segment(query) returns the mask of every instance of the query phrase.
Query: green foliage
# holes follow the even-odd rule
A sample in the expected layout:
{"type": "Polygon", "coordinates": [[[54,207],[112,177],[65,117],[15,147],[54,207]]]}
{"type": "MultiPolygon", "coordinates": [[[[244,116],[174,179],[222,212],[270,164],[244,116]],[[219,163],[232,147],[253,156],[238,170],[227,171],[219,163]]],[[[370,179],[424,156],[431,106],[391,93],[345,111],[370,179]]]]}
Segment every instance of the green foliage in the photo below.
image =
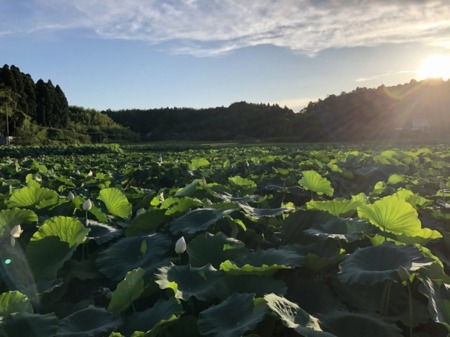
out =
{"type": "Polygon", "coordinates": [[[448,186],[450,149],[445,146],[370,149],[355,145],[325,146],[196,146],[159,144],[132,146],[125,145],[20,147],[12,146],[0,148],[0,319],[0,335],[11,336],[196,336],[328,336],[409,336],[411,327],[415,336],[445,336],[449,330],[448,254],[450,238],[447,228],[449,217],[448,186]],[[174,248],[182,235],[188,248],[180,255],[174,248]],[[88,198],[95,204],[87,215],[82,206],[88,198]],[[387,183],[394,174],[401,175],[403,181],[387,183]],[[383,188],[373,191],[377,182],[383,182],[383,188]],[[338,167],[331,170],[330,161],[338,167]]]}

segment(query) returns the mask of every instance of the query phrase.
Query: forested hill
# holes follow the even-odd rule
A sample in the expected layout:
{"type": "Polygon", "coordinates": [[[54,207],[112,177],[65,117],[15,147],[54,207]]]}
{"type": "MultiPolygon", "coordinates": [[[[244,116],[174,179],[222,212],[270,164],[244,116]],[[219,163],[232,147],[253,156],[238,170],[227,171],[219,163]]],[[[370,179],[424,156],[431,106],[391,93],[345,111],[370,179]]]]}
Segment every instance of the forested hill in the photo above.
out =
{"type": "Polygon", "coordinates": [[[50,79],[45,83],[41,78],[35,83],[31,76],[22,72],[15,66],[4,65],[0,70],[0,136],[14,136],[14,143],[22,144],[82,143],[113,141],[118,140],[137,140],[136,134],[113,121],[106,115],[91,109],[85,109],[80,107],[70,106],[64,93],[59,85],[54,86],[50,79]]]}
{"type": "Polygon", "coordinates": [[[229,106],[205,109],[177,108],[168,108],[144,110],[122,110],[105,112],[115,121],[139,133],[144,140],[225,140],[246,139],[304,141],[350,141],[395,139],[408,140],[423,139],[440,141],[450,139],[450,81],[435,80],[413,81],[406,84],[391,87],[381,86],[374,89],[358,88],[351,92],[338,95],[330,95],[326,99],[311,103],[298,114],[289,109],[267,104],[255,104],[243,102],[234,103],[229,106]]]}

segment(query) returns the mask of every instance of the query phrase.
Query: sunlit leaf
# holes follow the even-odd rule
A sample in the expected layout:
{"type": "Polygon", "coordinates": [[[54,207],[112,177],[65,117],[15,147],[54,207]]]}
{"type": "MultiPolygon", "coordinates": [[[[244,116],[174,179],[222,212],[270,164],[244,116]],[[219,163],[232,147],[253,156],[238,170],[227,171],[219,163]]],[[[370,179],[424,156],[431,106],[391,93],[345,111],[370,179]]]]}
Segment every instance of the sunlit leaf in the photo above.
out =
{"type": "Polygon", "coordinates": [[[216,282],[223,274],[222,272],[218,271],[209,264],[199,268],[188,265],[180,266],[171,265],[159,269],[156,275],[156,282],[161,289],[172,289],[176,298],[186,301],[193,297],[203,301],[211,301],[216,297],[215,292],[216,282]]]}
{"type": "Polygon", "coordinates": [[[320,195],[324,194],[331,197],[334,192],[333,186],[332,188],[331,184],[329,180],[321,176],[318,172],[312,170],[302,171],[303,176],[298,182],[300,186],[306,189],[316,193],[320,195]]]}
{"type": "Polygon", "coordinates": [[[145,270],[141,268],[137,268],[132,270],[128,272],[123,280],[118,284],[116,289],[112,293],[112,297],[110,302],[108,306],[108,311],[116,314],[120,313],[124,311],[137,299],[138,299],[144,290],[144,282],[143,277],[145,273],[145,270]]]}
{"type": "Polygon", "coordinates": [[[283,297],[273,294],[266,294],[264,298],[268,306],[281,320],[286,327],[293,329],[301,335],[307,337],[337,337],[334,335],[323,331],[320,325],[320,320],[304,311],[299,305],[290,301],[283,297]]]}
{"type": "Polygon", "coordinates": [[[34,311],[30,301],[27,296],[18,291],[8,291],[0,294],[0,316],[5,316],[11,314],[15,312],[22,312],[33,313],[34,311]]]}
{"type": "Polygon", "coordinates": [[[113,215],[124,219],[128,219],[131,215],[132,206],[125,195],[122,191],[116,188],[106,188],[101,190],[98,199],[103,201],[109,213],[113,215]]]}
{"type": "Polygon", "coordinates": [[[47,188],[37,187],[31,187],[27,186],[13,192],[9,200],[8,205],[9,208],[17,207],[40,208],[49,207],[58,203],[58,193],[52,190],[47,188]]]}
{"type": "Polygon", "coordinates": [[[382,229],[382,230],[397,234],[403,234],[411,236],[419,236],[421,233],[421,223],[418,217],[417,211],[406,201],[395,196],[387,196],[370,205],[363,205],[358,207],[358,217],[366,219],[372,224],[382,229]]]}

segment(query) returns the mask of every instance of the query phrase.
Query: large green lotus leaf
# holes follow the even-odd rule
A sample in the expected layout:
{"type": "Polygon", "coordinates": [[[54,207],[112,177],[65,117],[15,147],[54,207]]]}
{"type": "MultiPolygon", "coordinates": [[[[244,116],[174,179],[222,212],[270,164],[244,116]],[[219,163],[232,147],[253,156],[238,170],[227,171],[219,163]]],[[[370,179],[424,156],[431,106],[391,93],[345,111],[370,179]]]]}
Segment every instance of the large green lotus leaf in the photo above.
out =
{"type": "Polygon", "coordinates": [[[323,177],[317,172],[313,170],[302,171],[303,176],[298,182],[300,186],[306,189],[316,193],[320,195],[324,194],[331,197],[333,195],[334,191],[329,180],[323,177]]]}
{"type": "Polygon", "coordinates": [[[326,211],[333,215],[337,216],[341,216],[345,217],[350,216],[356,211],[357,207],[361,205],[361,202],[358,200],[352,200],[335,199],[331,200],[320,201],[312,200],[306,203],[306,206],[308,210],[326,211]]]}
{"type": "Polygon", "coordinates": [[[304,267],[311,270],[319,271],[331,265],[336,265],[345,258],[344,251],[342,250],[339,240],[317,240],[307,245],[302,245],[294,244],[284,248],[293,250],[299,254],[304,256],[304,267]]]}
{"type": "Polygon", "coordinates": [[[30,244],[35,241],[41,240],[47,237],[56,236],[61,240],[59,241],[65,242],[71,247],[75,246],[84,242],[88,233],[89,233],[89,229],[84,227],[82,223],[78,220],[74,218],[70,217],[60,216],[56,216],[58,217],[53,217],[47,220],[39,227],[38,231],[34,233],[31,239],[30,244]]]}
{"type": "Polygon", "coordinates": [[[410,236],[419,236],[421,233],[421,223],[418,217],[417,211],[407,202],[395,196],[387,196],[370,205],[363,205],[358,208],[358,217],[366,219],[372,224],[382,229],[382,230],[397,234],[402,234],[410,236]]]}
{"type": "Polygon", "coordinates": [[[13,191],[8,203],[9,208],[17,207],[38,208],[36,209],[47,207],[58,204],[58,193],[52,190],[47,188],[37,187],[32,187],[28,186],[17,190],[13,191]]]}
{"type": "Polygon", "coordinates": [[[189,165],[189,169],[194,170],[196,170],[202,167],[204,167],[210,165],[210,163],[207,159],[203,158],[196,158],[192,159],[189,165]]]}
{"type": "Polygon", "coordinates": [[[54,217],[45,221],[33,235],[26,249],[26,257],[37,281],[51,281],[55,279],[58,270],[63,266],[65,262],[71,258],[78,245],[83,243],[89,230],[85,228],[79,221],[73,218],[65,217],[54,217]]]}
{"type": "Polygon", "coordinates": [[[217,296],[222,299],[226,299],[234,293],[255,293],[255,297],[262,297],[268,293],[275,293],[279,295],[285,295],[287,288],[285,282],[282,281],[271,276],[245,275],[232,275],[228,274],[217,281],[216,290],[217,296]]]}
{"type": "Polygon", "coordinates": [[[203,206],[203,202],[197,199],[189,197],[184,197],[180,198],[177,197],[167,198],[160,207],[163,209],[167,208],[165,212],[165,215],[175,217],[180,216],[185,213],[191,209],[197,208],[203,206]],[[166,207],[166,201],[171,201],[170,206],[166,207]]]}
{"type": "Polygon", "coordinates": [[[354,337],[379,337],[383,336],[396,337],[403,337],[402,330],[394,323],[387,323],[377,316],[373,316],[366,314],[361,314],[335,310],[335,311],[318,315],[323,323],[323,328],[337,336],[354,337]]]}
{"type": "Polygon", "coordinates": [[[11,209],[7,209],[0,211],[0,235],[2,235],[4,230],[9,231],[16,225],[21,225],[29,223],[34,223],[38,221],[38,217],[36,213],[31,210],[16,208],[11,209]]]}
{"type": "Polygon", "coordinates": [[[279,216],[285,213],[290,211],[292,209],[286,208],[281,208],[267,209],[255,208],[251,206],[247,205],[249,204],[238,203],[239,207],[243,210],[244,214],[249,217],[255,219],[259,219],[263,217],[272,217],[279,216]]]}
{"type": "Polygon", "coordinates": [[[106,243],[122,235],[122,230],[104,223],[99,222],[91,220],[88,220],[87,223],[90,230],[87,238],[95,241],[99,245],[106,243]]]}
{"type": "Polygon", "coordinates": [[[450,333],[450,285],[445,283],[438,284],[429,278],[427,277],[421,277],[422,283],[418,290],[428,298],[428,309],[431,317],[434,321],[439,323],[445,326],[450,333]]]}
{"type": "Polygon", "coordinates": [[[216,293],[215,289],[217,281],[223,276],[223,273],[217,270],[210,265],[206,265],[200,268],[194,267],[188,265],[178,266],[173,265],[160,268],[159,269],[156,275],[156,282],[161,289],[173,289],[176,298],[186,301],[193,297],[203,301],[211,301],[216,297],[216,293]]]}
{"type": "Polygon", "coordinates": [[[424,257],[417,248],[410,246],[398,246],[390,242],[386,243],[376,246],[361,248],[352,253],[341,265],[341,270],[338,275],[340,281],[349,284],[363,284],[370,285],[388,280],[399,280],[398,271],[400,266],[411,272],[415,271],[423,267],[431,265],[434,260],[424,257]]]}
{"type": "Polygon", "coordinates": [[[12,313],[17,312],[21,312],[34,313],[33,308],[30,301],[27,296],[18,291],[8,291],[0,294],[0,316],[5,316],[12,313]]]}
{"type": "Polygon", "coordinates": [[[127,335],[131,335],[135,331],[139,331],[148,332],[153,329],[158,325],[169,322],[179,317],[184,312],[180,301],[173,297],[172,297],[167,300],[159,300],[151,307],[141,312],[134,313],[128,316],[125,323],[124,331],[127,335]]]}
{"type": "Polygon", "coordinates": [[[253,194],[255,191],[257,187],[256,183],[252,180],[238,176],[232,176],[234,177],[229,177],[228,180],[231,184],[233,186],[243,193],[248,194],[253,194]]]}
{"type": "Polygon", "coordinates": [[[108,306],[108,311],[115,314],[118,314],[124,311],[137,299],[138,299],[144,290],[144,282],[143,277],[145,273],[145,270],[141,268],[137,268],[128,272],[123,280],[118,284],[116,289],[112,293],[111,301],[108,306]]]}
{"type": "Polygon", "coordinates": [[[181,233],[184,234],[192,234],[201,231],[206,230],[210,226],[214,224],[218,221],[223,218],[225,213],[222,210],[213,208],[198,208],[200,209],[195,209],[174,220],[170,222],[170,231],[176,235],[181,233]]]}
{"type": "Polygon", "coordinates": [[[151,277],[156,270],[160,267],[167,264],[169,260],[166,256],[173,248],[171,239],[160,233],[155,234],[123,238],[111,245],[99,254],[96,261],[99,270],[109,278],[116,281],[123,279],[129,270],[141,267],[146,271],[145,279],[151,277]]]}
{"type": "Polygon", "coordinates": [[[391,185],[395,185],[403,183],[407,182],[406,181],[405,177],[401,175],[395,173],[388,177],[387,184],[391,185]]]}
{"type": "Polygon", "coordinates": [[[60,320],[57,331],[57,337],[99,337],[104,336],[108,333],[118,328],[121,324],[121,320],[111,314],[105,308],[98,308],[91,305],[88,307],[73,313],[61,320],[60,320]]]}
{"type": "Polygon", "coordinates": [[[228,237],[220,232],[215,234],[208,233],[200,234],[190,241],[187,247],[187,252],[189,256],[189,261],[192,266],[197,267],[203,266],[209,263],[215,268],[219,268],[221,262],[229,259],[232,260],[247,252],[245,245],[242,241],[228,237]]]}
{"type": "Polygon", "coordinates": [[[347,218],[336,218],[323,224],[316,225],[304,231],[305,234],[318,237],[322,239],[332,239],[343,240],[347,242],[353,242],[361,239],[370,234],[372,227],[365,221],[355,219],[347,218]]]}
{"type": "Polygon", "coordinates": [[[305,337],[337,337],[334,335],[323,331],[320,325],[319,319],[309,314],[301,308],[297,304],[290,301],[283,297],[271,293],[264,296],[264,298],[269,308],[280,317],[283,324],[287,327],[293,329],[301,335],[305,337]]]}
{"type": "Polygon", "coordinates": [[[201,183],[201,180],[195,180],[193,181],[184,187],[177,190],[176,194],[175,192],[175,197],[182,197],[191,196],[196,192],[197,188],[201,183]]]}
{"type": "Polygon", "coordinates": [[[131,236],[146,233],[155,233],[161,225],[168,221],[169,217],[165,215],[166,211],[163,209],[152,209],[140,215],[133,219],[130,225],[126,228],[125,232],[127,236],[131,236]]]}
{"type": "Polygon", "coordinates": [[[241,337],[247,331],[254,329],[259,322],[263,320],[267,311],[266,304],[254,298],[254,294],[233,294],[228,299],[221,303],[210,307],[199,314],[198,324],[199,330],[202,335],[210,335],[218,337],[241,337]]]}
{"type": "Polygon", "coordinates": [[[417,236],[412,237],[414,236],[398,235],[396,236],[398,240],[404,243],[409,244],[418,244],[424,246],[433,240],[439,239],[443,237],[441,233],[436,230],[433,230],[429,228],[421,228],[417,236]]]}
{"type": "Polygon", "coordinates": [[[34,314],[26,312],[16,312],[4,318],[0,322],[0,335],[7,337],[20,337],[24,336],[43,337],[55,336],[57,329],[58,319],[53,313],[49,314],[34,314]]]}
{"type": "Polygon", "coordinates": [[[129,219],[131,215],[132,207],[131,203],[128,200],[124,193],[120,190],[116,188],[106,188],[101,190],[99,195],[97,199],[103,201],[109,213],[115,216],[125,219],[129,219]]]}

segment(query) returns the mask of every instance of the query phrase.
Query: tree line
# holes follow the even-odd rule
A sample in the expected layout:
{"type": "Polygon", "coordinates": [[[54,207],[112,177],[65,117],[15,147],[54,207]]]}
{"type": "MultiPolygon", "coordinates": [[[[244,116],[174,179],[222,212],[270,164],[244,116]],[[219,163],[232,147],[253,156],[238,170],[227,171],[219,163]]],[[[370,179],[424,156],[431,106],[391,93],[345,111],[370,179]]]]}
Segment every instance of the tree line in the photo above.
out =
{"type": "Polygon", "coordinates": [[[139,109],[111,110],[105,111],[113,120],[139,133],[142,139],[149,140],[209,140],[213,141],[234,140],[261,140],[315,142],[398,140],[410,141],[415,140],[446,141],[450,131],[450,82],[438,79],[419,81],[412,80],[408,83],[389,87],[382,85],[377,88],[358,88],[348,93],[344,92],[310,103],[300,111],[296,113],[289,108],[276,105],[241,102],[234,103],[229,106],[204,109],[182,108],[139,109]]]}
{"type": "Polygon", "coordinates": [[[0,134],[4,136],[15,136],[15,143],[26,144],[73,143],[79,142],[83,143],[125,140],[136,141],[138,138],[136,134],[113,121],[107,116],[98,111],[70,106],[64,93],[59,85],[54,85],[51,80],[45,81],[40,79],[35,83],[30,74],[22,73],[18,67],[5,64],[0,70],[0,122],[0,134]]]}

